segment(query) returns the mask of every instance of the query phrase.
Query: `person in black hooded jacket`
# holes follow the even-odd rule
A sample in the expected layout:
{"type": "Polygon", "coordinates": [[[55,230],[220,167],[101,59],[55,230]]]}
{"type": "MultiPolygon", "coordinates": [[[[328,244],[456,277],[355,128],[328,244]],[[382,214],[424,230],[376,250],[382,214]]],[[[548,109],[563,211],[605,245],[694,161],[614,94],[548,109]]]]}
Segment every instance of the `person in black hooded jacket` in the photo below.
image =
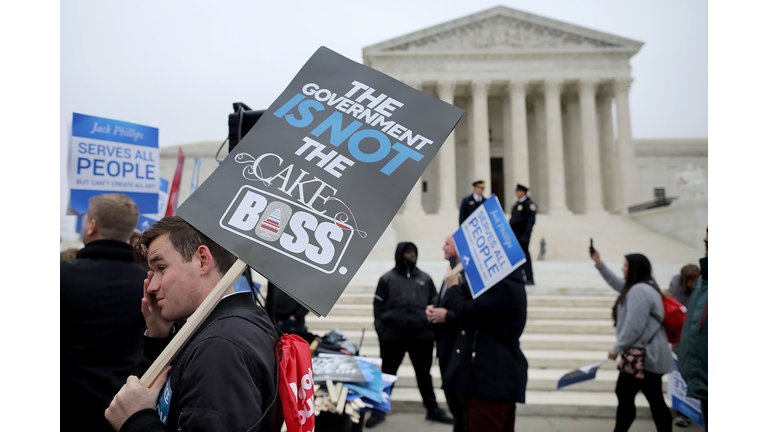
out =
{"type": "MultiPolygon", "coordinates": [[[[382,361],[382,372],[395,375],[407,351],[414,368],[418,385],[427,414],[427,419],[449,424],[454,420],[438,407],[433,387],[430,371],[433,360],[434,334],[428,324],[425,309],[436,295],[436,290],[431,277],[416,267],[418,252],[416,246],[409,242],[402,242],[397,245],[395,256],[396,266],[379,279],[373,304],[375,326],[378,336],[382,361]]],[[[372,415],[366,423],[366,427],[370,428],[382,422],[384,417],[372,415]]]]}

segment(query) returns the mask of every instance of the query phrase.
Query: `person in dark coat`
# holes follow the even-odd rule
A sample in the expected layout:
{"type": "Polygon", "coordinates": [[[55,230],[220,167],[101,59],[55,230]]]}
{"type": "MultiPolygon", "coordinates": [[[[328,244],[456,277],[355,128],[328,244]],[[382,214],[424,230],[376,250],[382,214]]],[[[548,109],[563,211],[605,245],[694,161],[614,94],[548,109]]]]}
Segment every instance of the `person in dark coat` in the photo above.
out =
{"type": "Polygon", "coordinates": [[[131,247],[128,241],[138,221],[139,211],[133,200],[122,194],[104,194],[91,197],[82,228],[84,248],[76,252],[73,262],[62,260],[60,264],[60,414],[61,430],[113,431],[103,414],[113,397],[129,376],[138,372],[144,320],[139,308],[142,296],[142,283],[146,275],[134,262],[131,247]]]}
{"type": "MultiPolygon", "coordinates": [[[[444,282],[432,305],[428,306],[426,311],[428,320],[431,324],[435,334],[437,355],[442,378],[446,375],[449,361],[453,359],[454,345],[460,330],[460,325],[454,312],[445,309],[448,299],[446,286],[444,282]]],[[[454,432],[467,432],[469,429],[467,415],[467,406],[465,398],[458,392],[448,390],[443,386],[447,403],[454,418],[454,432]]],[[[457,262],[457,253],[452,235],[448,235],[443,247],[445,259],[449,260],[451,267],[455,267],[457,262]]],[[[461,274],[462,282],[460,286],[466,299],[472,299],[462,270],[461,274]]]]}
{"type": "Polygon", "coordinates": [[[306,332],[307,328],[305,320],[308,310],[281,289],[275,289],[274,292],[276,299],[275,321],[278,328],[283,332],[293,334],[301,332],[306,332]]]}
{"type": "Polygon", "coordinates": [[[523,266],[524,279],[526,285],[534,285],[531,257],[529,251],[529,245],[532,231],[536,216],[537,206],[527,195],[528,188],[518,183],[516,190],[516,196],[519,200],[512,206],[511,217],[509,223],[519,242],[525,254],[526,262],[523,266]]]}
{"type": "MultiPolygon", "coordinates": [[[[276,346],[279,340],[277,332],[263,308],[258,306],[249,292],[236,292],[230,286],[224,296],[150,387],[143,387],[136,376],[129,377],[104,414],[114,429],[124,432],[143,431],[273,431],[282,415],[276,386],[277,372],[276,346]]],[[[145,366],[149,366],[178,334],[176,322],[192,315],[209,295],[236,260],[235,256],[177,216],[162,218],[142,234],[135,248],[138,262],[146,262],[150,270],[143,284],[144,296],[140,305],[146,324],[144,343],[145,366]]]]}
{"type": "Polygon", "coordinates": [[[459,224],[463,223],[486,199],[483,195],[484,188],[485,186],[483,180],[477,181],[472,184],[474,188],[473,193],[463,199],[460,205],[459,220],[459,224]]]}
{"type": "Polygon", "coordinates": [[[443,377],[443,388],[463,394],[467,399],[469,431],[501,431],[514,430],[516,403],[525,403],[528,363],[520,347],[519,339],[526,324],[527,310],[527,297],[520,267],[477,298],[468,300],[459,287],[458,277],[449,270],[444,277],[448,292],[447,310],[452,311],[461,325],[453,350],[454,359],[449,361],[446,373],[443,377]]]}
{"type": "MultiPolygon", "coordinates": [[[[434,334],[428,324],[425,310],[437,293],[431,277],[416,267],[418,252],[416,246],[409,242],[400,242],[395,251],[395,267],[380,278],[377,286],[373,304],[375,329],[378,335],[383,373],[395,375],[407,351],[414,368],[419,389],[427,414],[426,419],[453,425],[453,419],[439,408],[434,392],[430,370],[433,360],[434,334]]],[[[366,427],[371,428],[385,420],[382,416],[372,415],[366,423],[366,427]]]]}

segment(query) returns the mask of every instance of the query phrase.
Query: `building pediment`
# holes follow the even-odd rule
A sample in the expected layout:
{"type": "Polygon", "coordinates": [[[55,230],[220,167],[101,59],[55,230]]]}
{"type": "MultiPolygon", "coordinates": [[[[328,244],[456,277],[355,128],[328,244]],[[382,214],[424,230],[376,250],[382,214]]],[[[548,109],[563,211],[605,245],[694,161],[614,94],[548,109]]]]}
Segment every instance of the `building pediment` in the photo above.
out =
{"type": "Polygon", "coordinates": [[[616,36],[500,6],[495,8],[374,45],[364,49],[364,56],[381,55],[446,53],[471,51],[477,53],[507,51],[589,51],[593,50],[606,51],[638,51],[643,43],[616,36]]]}

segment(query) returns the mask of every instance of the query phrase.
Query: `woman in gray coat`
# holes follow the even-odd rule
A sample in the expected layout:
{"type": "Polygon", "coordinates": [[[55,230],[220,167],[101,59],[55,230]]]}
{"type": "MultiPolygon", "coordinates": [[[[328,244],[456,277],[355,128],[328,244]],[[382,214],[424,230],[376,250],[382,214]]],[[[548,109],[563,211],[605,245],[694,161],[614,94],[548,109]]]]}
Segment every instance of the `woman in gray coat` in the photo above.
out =
{"type": "Polygon", "coordinates": [[[676,369],[670,350],[667,337],[663,327],[664,311],[660,289],[652,277],[650,261],[642,254],[626,254],[623,269],[624,278],[617,277],[601,260],[599,253],[593,249],[591,255],[601,275],[612,288],[620,293],[612,311],[616,332],[617,342],[607,356],[611,359],[616,359],[618,354],[630,348],[645,348],[645,357],[643,362],[644,378],[640,379],[631,374],[620,372],[615,391],[618,398],[615,432],[628,431],[636,415],[635,398],[638,391],[642,391],[649,403],[653,418],[657,431],[672,432],[672,415],[663,398],[661,376],[676,369]]]}

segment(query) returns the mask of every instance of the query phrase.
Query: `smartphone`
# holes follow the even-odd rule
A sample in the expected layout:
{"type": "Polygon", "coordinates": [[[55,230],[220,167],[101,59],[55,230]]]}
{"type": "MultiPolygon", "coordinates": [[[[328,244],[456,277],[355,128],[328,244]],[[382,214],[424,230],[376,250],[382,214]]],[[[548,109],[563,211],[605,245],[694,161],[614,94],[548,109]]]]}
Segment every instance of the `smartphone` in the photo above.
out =
{"type": "Polygon", "coordinates": [[[594,239],[590,238],[590,246],[589,248],[590,256],[594,254],[595,251],[593,245],[593,240],[594,239]]]}
{"type": "Polygon", "coordinates": [[[452,256],[448,258],[450,259],[449,260],[450,266],[452,268],[456,267],[457,263],[457,258],[456,256],[452,256]]]}

